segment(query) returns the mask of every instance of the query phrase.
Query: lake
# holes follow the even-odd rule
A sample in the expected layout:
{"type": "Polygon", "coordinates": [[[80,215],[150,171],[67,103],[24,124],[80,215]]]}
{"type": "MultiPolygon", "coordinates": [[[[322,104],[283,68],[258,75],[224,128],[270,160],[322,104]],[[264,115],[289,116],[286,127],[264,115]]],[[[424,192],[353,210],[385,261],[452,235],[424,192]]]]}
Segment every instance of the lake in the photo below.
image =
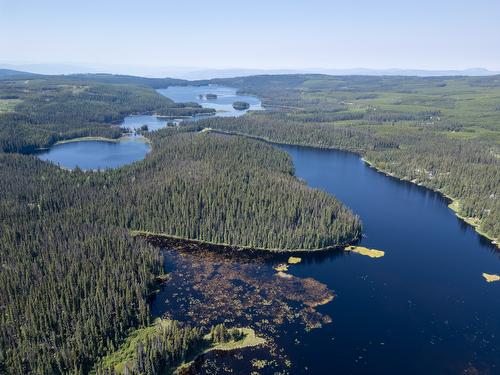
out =
{"type": "Polygon", "coordinates": [[[304,179],[309,185],[333,194],[360,216],[365,227],[361,245],[386,251],[384,258],[374,259],[356,254],[336,252],[302,256],[302,263],[290,266],[289,272],[294,278],[287,281],[277,277],[273,268],[282,258],[265,257],[251,261],[237,256],[206,254],[181,254],[165,249],[166,267],[173,277],[151,305],[154,316],[165,315],[205,325],[224,321],[233,325],[252,325],[271,341],[272,354],[251,350],[238,356],[208,355],[195,371],[207,374],[209,368],[231,367],[237,372],[249,372],[248,362],[256,358],[270,364],[261,371],[269,374],[287,367],[287,360],[291,361],[291,373],[390,374],[415,374],[430,373],[449,374],[472,373],[498,373],[500,364],[500,283],[485,283],[482,272],[496,273],[500,272],[499,253],[492,244],[455,216],[442,196],[427,189],[383,175],[367,165],[357,155],[338,151],[278,145],[293,158],[297,177],[304,179]],[[328,302],[328,289],[336,297],[328,302]]]}
{"type": "Polygon", "coordinates": [[[38,153],[36,156],[42,160],[49,161],[64,168],[71,169],[78,167],[83,170],[99,170],[111,168],[116,168],[143,159],[150,150],[149,144],[139,137],[124,137],[117,141],[88,140],[82,141],[61,143],[53,146],[48,150],[38,153]]]}
{"type": "MultiPolygon", "coordinates": [[[[95,141],[79,141],[56,144],[48,150],[36,154],[40,159],[52,162],[64,168],[73,169],[77,166],[82,169],[89,170],[116,168],[144,159],[150,148],[139,136],[122,138],[119,142],[95,141]]],[[[195,102],[207,108],[212,108],[216,110],[215,116],[227,117],[244,115],[248,110],[237,111],[231,106],[234,101],[244,101],[250,104],[249,110],[262,110],[261,101],[256,97],[244,95],[238,95],[235,88],[216,85],[206,85],[204,86],[173,86],[156,91],[176,102],[195,102]],[[206,99],[207,94],[217,94],[217,99],[206,99]]],[[[178,124],[182,119],[171,119],[167,120],[153,115],[132,115],[125,118],[121,126],[126,129],[137,130],[143,125],[147,125],[149,131],[155,131],[164,127],[169,123],[178,124]]],[[[205,116],[197,116],[191,119],[199,119],[205,116]]]]}
{"type": "Polygon", "coordinates": [[[367,165],[357,155],[338,151],[286,146],[278,146],[292,156],[297,176],[304,179],[311,186],[332,193],[361,217],[364,227],[363,246],[386,251],[385,258],[372,259],[355,254],[331,259],[313,259],[292,269],[293,274],[303,277],[313,277],[331,287],[338,296],[322,310],[332,317],[333,323],[306,336],[307,344],[293,351],[297,361],[303,361],[311,372],[324,373],[327,368],[338,369],[340,373],[443,373],[455,374],[476,368],[482,373],[498,373],[500,369],[500,283],[486,283],[482,276],[483,272],[496,273],[500,271],[499,253],[496,247],[455,216],[441,196],[427,189],[383,175],[367,165]]]}
{"type": "Polygon", "coordinates": [[[263,110],[260,99],[254,96],[237,94],[237,89],[230,87],[210,84],[202,86],[171,86],[165,89],[159,89],[158,92],[176,102],[194,102],[199,104],[206,108],[212,108],[216,110],[216,115],[220,117],[235,117],[243,115],[249,110],[263,110]],[[231,105],[237,101],[247,102],[251,107],[247,110],[235,110],[231,105]],[[214,99],[207,99],[207,94],[214,94],[218,97],[214,99]]]}

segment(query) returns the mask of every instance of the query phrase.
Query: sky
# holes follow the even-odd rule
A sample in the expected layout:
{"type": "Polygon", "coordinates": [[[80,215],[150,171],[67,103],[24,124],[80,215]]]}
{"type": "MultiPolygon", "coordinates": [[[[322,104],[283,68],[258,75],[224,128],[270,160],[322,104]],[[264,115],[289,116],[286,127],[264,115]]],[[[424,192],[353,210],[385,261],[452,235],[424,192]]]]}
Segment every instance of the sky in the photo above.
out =
{"type": "Polygon", "coordinates": [[[159,1],[103,0],[0,0],[0,63],[43,63],[76,64],[98,67],[107,66],[173,67],[211,69],[246,68],[253,69],[364,68],[461,69],[479,67],[500,71],[500,0],[376,0],[343,1],[309,0],[305,1],[261,0],[244,1],[208,0],[163,0],[159,1]]]}

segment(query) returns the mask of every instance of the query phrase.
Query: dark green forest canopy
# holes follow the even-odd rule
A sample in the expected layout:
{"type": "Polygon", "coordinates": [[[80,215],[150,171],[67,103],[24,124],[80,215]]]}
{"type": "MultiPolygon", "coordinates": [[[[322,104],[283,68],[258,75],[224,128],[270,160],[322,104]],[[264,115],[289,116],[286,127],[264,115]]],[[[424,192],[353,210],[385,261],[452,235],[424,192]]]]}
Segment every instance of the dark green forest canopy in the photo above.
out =
{"type": "Polygon", "coordinates": [[[158,251],[131,237],[130,230],[138,229],[222,243],[273,248],[314,248],[351,242],[360,235],[360,221],[331,195],[309,188],[294,177],[290,157],[269,145],[243,138],[165,129],[150,135],[153,150],[145,160],[119,169],[102,172],[66,171],[28,155],[0,153],[0,264],[1,305],[0,324],[0,368],[9,373],[64,373],[71,370],[87,372],[99,357],[115,349],[124,337],[129,327],[144,326],[150,322],[146,297],[154,276],[161,271],[161,261],[158,251]]]}
{"type": "Polygon", "coordinates": [[[471,223],[479,226],[479,230],[495,240],[500,238],[500,76],[478,77],[388,77],[304,75],[280,75],[276,76],[260,76],[213,80],[212,82],[237,87],[243,92],[259,96],[267,110],[233,120],[219,118],[206,120],[200,125],[226,131],[260,137],[271,141],[354,151],[361,154],[378,168],[394,175],[442,192],[456,200],[454,208],[471,223]]]}

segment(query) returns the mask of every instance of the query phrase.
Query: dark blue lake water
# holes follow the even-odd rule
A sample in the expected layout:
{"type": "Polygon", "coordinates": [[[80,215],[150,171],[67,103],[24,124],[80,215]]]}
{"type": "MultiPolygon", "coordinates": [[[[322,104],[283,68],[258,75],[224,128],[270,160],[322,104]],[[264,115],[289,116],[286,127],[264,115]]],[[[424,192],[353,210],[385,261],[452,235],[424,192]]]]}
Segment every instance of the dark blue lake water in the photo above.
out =
{"type": "MultiPolygon", "coordinates": [[[[325,285],[336,294],[331,302],[314,308],[321,314],[331,317],[331,323],[307,330],[308,308],[296,307],[297,295],[287,295],[288,289],[297,288],[297,283],[277,287],[278,279],[270,277],[278,260],[266,260],[250,266],[247,259],[227,261],[231,255],[191,254],[178,255],[177,251],[165,250],[166,270],[174,276],[151,305],[154,316],[167,315],[179,320],[204,321],[211,324],[226,321],[230,325],[250,325],[272,337],[291,361],[290,369],[280,361],[274,369],[270,365],[260,371],[266,374],[285,369],[291,373],[332,374],[500,374],[500,283],[487,283],[481,273],[500,273],[500,254],[494,246],[454,215],[440,195],[422,187],[395,179],[375,171],[354,154],[339,151],[277,145],[292,156],[297,177],[304,179],[310,186],[333,194],[362,218],[365,233],[360,245],[385,251],[385,257],[374,259],[357,254],[336,252],[301,255],[303,262],[290,266],[288,272],[303,281],[312,279],[325,285]],[[292,303],[281,305],[275,300],[291,298],[292,303]]],[[[254,354],[249,354],[244,362],[236,356],[205,360],[224,361],[237,372],[249,372],[248,363],[254,354]]]]}
{"type": "Polygon", "coordinates": [[[361,217],[365,228],[362,245],[386,251],[383,258],[373,259],[355,254],[332,258],[311,257],[305,262],[291,268],[291,273],[298,276],[314,278],[326,284],[337,293],[337,299],[318,309],[332,316],[333,323],[300,337],[304,345],[287,345],[295,361],[299,361],[311,373],[419,374],[470,373],[476,368],[482,373],[500,373],[500,283],[485,283],[482,272],[500,273],[499,253],[495,247],[455,216],[441,196],[424,188],[388,177],[367,166],[357,155],[343,152],[290,146],[277,146],[292,156],[297,176],[304,179],[311,186],[332,193],[361,217]]]}

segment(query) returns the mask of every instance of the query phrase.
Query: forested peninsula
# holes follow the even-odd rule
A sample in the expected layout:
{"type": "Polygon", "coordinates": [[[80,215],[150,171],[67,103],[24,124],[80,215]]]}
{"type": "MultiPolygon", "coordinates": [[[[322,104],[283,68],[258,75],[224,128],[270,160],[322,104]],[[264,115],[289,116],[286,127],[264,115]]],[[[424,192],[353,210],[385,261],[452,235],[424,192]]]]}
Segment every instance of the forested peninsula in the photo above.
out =
{"type": "MultiPolygon", "coordinates": [[[[99,172],[67,171],[33,157],[30,151],[76,136],[119,136],[122,131],[113,124],[127,114],[144,112],[196,114],[203,110],[195,105],[179,105],[157,96],[152,88],[138,84],[98,82],[87,77],[26,78],[0,81],[2,95],[0,171],[0,283],[2,290],[0,297],[0,371],[7,373],[87,373],[96,368],[100,358],[115,351],[123,342],[132,328],[150,326],[148,297],[163,269],[162,258],[158,249],[131,235],[134,229],[219,243],[273,249],[311,249],[348,244],[360,237],[361,221],[332,196],[309,187],[294,177],[291,160],[285,153],[266,144],[249,139],[197,132],[198,125],[164,129],[148,135],[153,149],[144,160],[118,169],[99,172]]],[[[175,329],[172,340],[190,336],[193,330],[175,329]]]]}
{"type": "Polygon", "coordinates": [[[374,167],[392,176],[425,186],[441,193],[452,200],[450,208],[482,234],[499,243],[500,229],[500,76],[478,77],[388,77],[301,75],[280,75],[276,76],[260,76],[213,80],[209,82],[239,87],[242,92],[259,96],[266,109],[237,119],[216,118],[204,120],[201,126],[232,133],[248,135],[274,142],[351,151],[358,153],[374,167]]]}

